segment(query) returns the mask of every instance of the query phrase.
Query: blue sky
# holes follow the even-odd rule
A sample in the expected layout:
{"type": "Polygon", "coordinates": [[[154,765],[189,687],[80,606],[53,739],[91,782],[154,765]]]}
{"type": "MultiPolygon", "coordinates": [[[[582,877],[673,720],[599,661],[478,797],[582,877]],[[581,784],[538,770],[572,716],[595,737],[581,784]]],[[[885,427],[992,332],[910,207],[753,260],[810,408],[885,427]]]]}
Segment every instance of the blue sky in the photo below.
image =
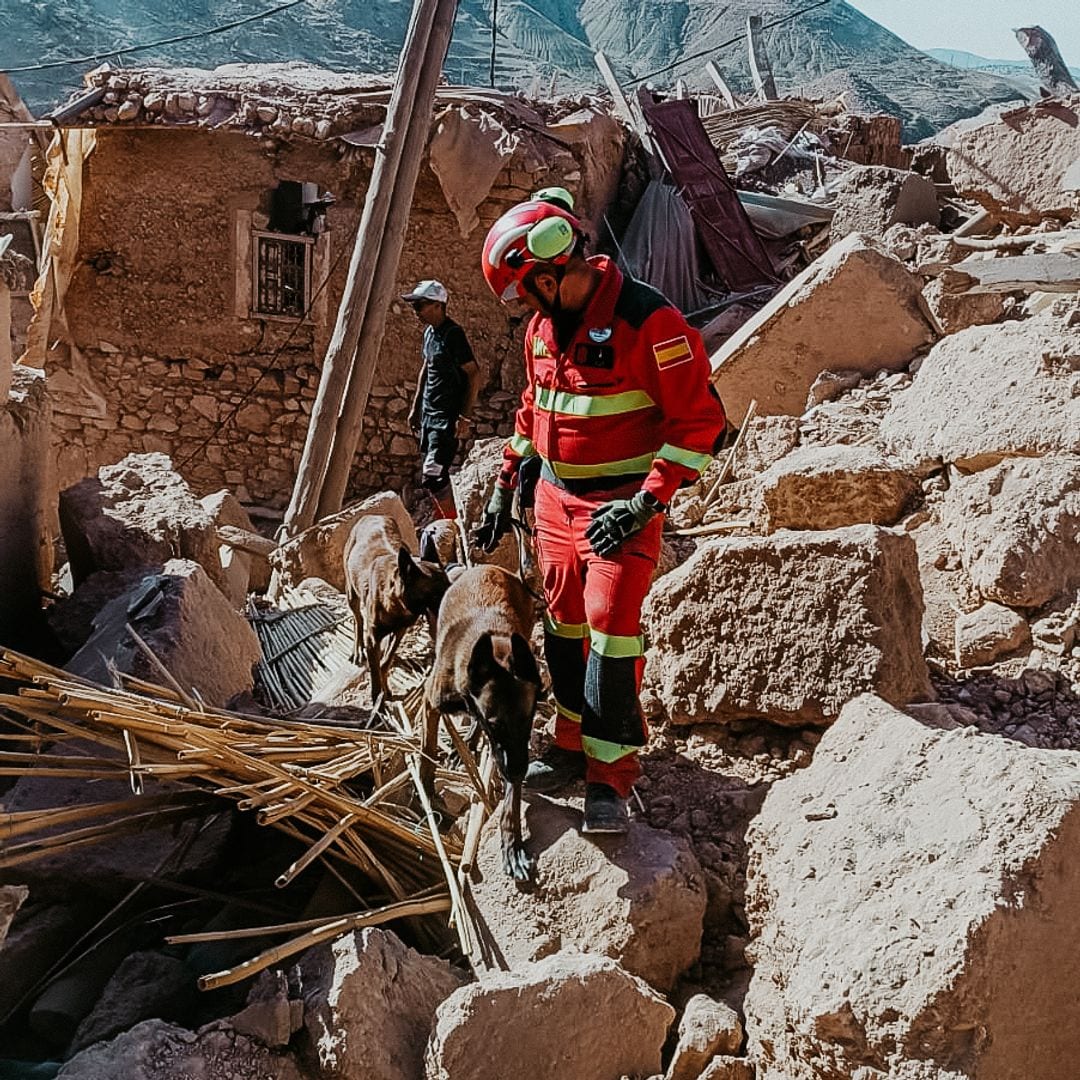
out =
{"type": "Polygon", "coordinates": [[[847,0],[855,7],[917,48],[949,48],[965,50],[988,58],[1025,60],[1026,56],[1011,32],[1014,27],[1040,25],[1054,36],[1066,62],[1073,66],[1080,66],[1080,4],[1075,0],[847,0]]]}

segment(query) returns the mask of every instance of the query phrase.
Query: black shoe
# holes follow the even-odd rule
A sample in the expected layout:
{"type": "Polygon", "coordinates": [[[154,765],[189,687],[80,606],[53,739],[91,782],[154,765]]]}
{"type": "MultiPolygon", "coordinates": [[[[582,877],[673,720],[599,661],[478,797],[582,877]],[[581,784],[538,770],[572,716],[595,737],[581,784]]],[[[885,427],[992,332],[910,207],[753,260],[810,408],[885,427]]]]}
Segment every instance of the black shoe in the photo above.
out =
{"type": "Polygon", "coordinates": [[[582,832],[586,834],[619,834],[627,832],[629,825],[627,801],[619,796],[609,785],[598,783],[587,783],[584,804],[584,822],[582,832]]]}
{"type": "Polygon", "coordinates": [[[530,762],[524,781],[524,786],[530,790],[545,793],[554,792],[577,780],[584,779],[586,766],[584,753],[580,751],[570,751],[552,744],[538,759],[530,762]]]}

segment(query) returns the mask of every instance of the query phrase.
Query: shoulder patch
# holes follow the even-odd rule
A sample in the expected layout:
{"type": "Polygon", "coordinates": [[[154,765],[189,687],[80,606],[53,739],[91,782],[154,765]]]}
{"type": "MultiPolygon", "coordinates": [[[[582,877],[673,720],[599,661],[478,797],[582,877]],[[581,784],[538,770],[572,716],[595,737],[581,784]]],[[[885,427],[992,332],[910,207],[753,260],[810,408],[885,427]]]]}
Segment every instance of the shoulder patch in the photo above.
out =
{"type": "Polygon", "coordinates": [[[653,351],[658,367],[664,370],[677,366],[692,359],[693,353],[688,339],[684,334],[653,345],[653,351]]]}
{"type": "Polygon", "coordinates": [[[648,317],[659,309],[673,306],[662,293],[645,283],[626,276],[616,302],[614,311],[616,316],[621,318],[636,329],[641,327],[648,317]]]}
{"type": "Polygon", "coordinates": [[[534,359],[551,356],[544,339],[538,335],[532,337],[532,345],[531,354],[534,359]]]}

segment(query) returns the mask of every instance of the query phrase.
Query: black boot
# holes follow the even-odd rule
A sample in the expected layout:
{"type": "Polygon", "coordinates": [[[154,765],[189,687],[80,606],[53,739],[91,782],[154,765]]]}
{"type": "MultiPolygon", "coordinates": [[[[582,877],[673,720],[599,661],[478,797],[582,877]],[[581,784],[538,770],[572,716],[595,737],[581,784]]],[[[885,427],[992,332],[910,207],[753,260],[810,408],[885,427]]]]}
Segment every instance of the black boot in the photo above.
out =
{"type": "Polygon", "coordinates": [[[619,834],[627,832],[629,825],[627,801],[618,795],[614,789],[607,784],[597,783],[587,783],[584,804],[584,822],[582,832],[586,834],[619,834]]]}
{"type": "Polygon", "coordinates": [[[570,751],[552,744],[540,757],[529,764],[523,785],[530,790],[545,793],[555,792],[573,782],[584,778],[586,765],[584,752],[578,751],[570,751]]]}

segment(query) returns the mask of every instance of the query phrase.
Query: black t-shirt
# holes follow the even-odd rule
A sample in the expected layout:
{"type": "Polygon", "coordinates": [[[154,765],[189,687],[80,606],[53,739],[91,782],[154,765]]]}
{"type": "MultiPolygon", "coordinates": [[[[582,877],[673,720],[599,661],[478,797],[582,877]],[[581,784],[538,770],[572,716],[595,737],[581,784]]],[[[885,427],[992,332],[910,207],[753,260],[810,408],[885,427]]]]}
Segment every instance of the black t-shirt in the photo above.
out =
{"type": "Polygon", "coordinates": [[[422,404],[422,425],[426,428],[453,429],[464,406],[469,381],[461,367],[475,360],[463,329],[448,316],[438,328],[429,326],[425,329],[422,350],[426,371],[422,404]]]}

